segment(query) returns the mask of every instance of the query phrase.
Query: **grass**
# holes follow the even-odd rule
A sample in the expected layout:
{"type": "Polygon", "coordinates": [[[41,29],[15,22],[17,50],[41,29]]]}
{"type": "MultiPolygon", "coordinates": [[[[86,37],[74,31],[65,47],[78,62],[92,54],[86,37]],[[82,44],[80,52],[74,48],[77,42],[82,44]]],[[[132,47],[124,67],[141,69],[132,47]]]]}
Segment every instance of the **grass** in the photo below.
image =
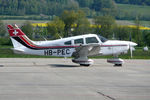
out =
{"type": "Polygon", "coordinates": [[[136,18],[137,16],[141,18],[142,19],[149,19],[150,17],[150,12],[149,14],[150,8],[150,6],[135,5],[125,4],[117,4],[119,14],[118,12],[118,16],[121,18],[132,18],[132,17],[136,18]]]}
{"type": "Polygon", "coordinates": [[[57,57],[43,56],[31,55],[17,54],[13,53],[13,50],[10,49],[14,47],[10,46],[0,46],[0,58],[59,58],[57,57]]]}
{"type": "MultiPolygon", "coordinates": [[[[11,51],[12,46],[0,46],[0,58],[60,58],[58,57],[44,56],[29,55],[18,54],[14,54],[12,50],[11,51]]],[[[137,50],[133,51],[133,58],[132,59],[150,59],[150,50],[146,52],[145,53],[142,49],[142,47],[138,48],[140,47],[136,47],[136,49],[137,50]]],[[[127,54],[121,55],[118,57],[125,59],[131,59],[130,55],[129,51],[127,54]]],[[[107,58],[111,58],[114,56],[96,56],[94,57],[89,57],[92,58],[96,59],[107,58]]]]}

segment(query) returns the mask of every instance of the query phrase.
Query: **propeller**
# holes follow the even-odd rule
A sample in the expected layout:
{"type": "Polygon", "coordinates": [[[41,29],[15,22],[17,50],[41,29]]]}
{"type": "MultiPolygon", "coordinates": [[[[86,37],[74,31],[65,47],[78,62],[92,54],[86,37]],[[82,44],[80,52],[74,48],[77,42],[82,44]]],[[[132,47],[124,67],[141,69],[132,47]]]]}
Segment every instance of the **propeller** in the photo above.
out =
{"type": "MultiPolygon", "coordinates": [[[[133,51],[131,46],[131,42],[129,42],[130,55],[132,59],[133,56],[133,51]]],[[[131,33],[130,34],[129,41],[131,41],[132,40],[131,33]]]]}
{"type": "Polygon", "coordinates": [[[129,42],[130,55],[132,59],[133,56],[133,47],[137,45],[137,44],[133,42],[129,42]]]}
{"type": "Polygon", "coordinates": [[[131,48],[133,48],[130,44],[129,42],[130,55],[131,59],[133,56],[133,49],[131,48]]]}

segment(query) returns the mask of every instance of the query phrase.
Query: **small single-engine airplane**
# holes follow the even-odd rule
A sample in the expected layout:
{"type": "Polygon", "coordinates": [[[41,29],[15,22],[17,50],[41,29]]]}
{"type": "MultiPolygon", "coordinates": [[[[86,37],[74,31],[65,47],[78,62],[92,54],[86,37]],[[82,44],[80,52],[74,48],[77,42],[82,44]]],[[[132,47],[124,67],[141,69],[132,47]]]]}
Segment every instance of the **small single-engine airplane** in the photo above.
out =
{"type": "Polygon", "coordinates": [[[85,66],[88,66],[94,63],[95,62],[91,59],[88,59],[89,56],[106,55],[112,55],[115,57],[112,59],[107,59],[107,62],[115,64],[117,66],[123,66],[121,65],[125,62],[122,59],[118,58],[118,55],[121,54],[127,53],[127,52],[130,48],[131,54],[131,58],[132,56],[132,48],[137,45],[136,43],[128,41],[110,40],[108,40],[103,37],[99,35],[93,34],[82,35],[65,38],[60,39],[56,40],[48,41],[33,41],[28,38],[18,27],[17,25],[13,26],[12,25],[8,25],[8,31],[10,35],[10,37],[14,47],[13,50],[15,53],[24,54],[40,55],[49,56],[68,57],[73,57],[72,62],[85,66]]]}

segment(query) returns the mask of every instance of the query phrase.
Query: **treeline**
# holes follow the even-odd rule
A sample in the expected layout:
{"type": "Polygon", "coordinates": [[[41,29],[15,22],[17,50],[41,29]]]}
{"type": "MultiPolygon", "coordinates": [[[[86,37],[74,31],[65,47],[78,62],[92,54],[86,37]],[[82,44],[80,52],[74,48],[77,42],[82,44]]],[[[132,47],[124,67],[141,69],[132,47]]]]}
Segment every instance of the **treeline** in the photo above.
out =
{"type": "Polygon", "coordinates": [[[0,0],[0,15],[11,15],[15,16],[26,15],[37,15],[41,14],[54,16],[53,15],[59,16],[64,10],[76,10],[80,9],[80,8],[86,12],[87,12],[87,16],[91,16],[89,17],[95,16],[96,11],[97,12],[100,12],[100,14],[107,13],[111,13],[111,14],[115,12],[116,8],[115,2],[112,0],[0,0]]]}
{"type": "MultiPolygon", "coordinates": [[[[13,18],[16,19],[18,15],[19,16],[23,16],[34,15],[41,16],[39,17],[34,16],[33,18],[31,17],[29,18],[39,20],[40,19],[45,19],[45,20],[49,19],[53,19],[53,16],[60,16],[61,13],[65,10],[73,10],[78,11],[79,9],[84,11],[86,14],[86,16],[92,18],[96,16],[100,16],[109,15],[113,16],[117,19],[131,20],[135,20],[135,19],[138,15],[142,16],[141,19],[144,20],[150,20],[150,19],[149,15],[145,14],[137,13],[135,10],[134,13],[128,13],[127,11],[121,10],[118,7],[116,3],[133,4],[144,5],[148,5],[150,4],[150,0],[0,0],[0,19],[11,19],[12,17],[10,16],[14,16],[13,18]],[[137,14],[134,14],[135,13],[137,14]],[[8,16],[5,16],[6,15],[8,16]]],[[[20,18],[21,19],[29,19],[25,17],[24,17],[20,18]]]]}
{"type": "Polygon", "coordinates": [[[50,15],[57,15],[61,13],[64,9],[74,9],[78,8],[78,3],[73,0],[0,0],[0,15],[14,15],[12,16],[17,15],[37,15],[41,14],[50,15]]]}
{"type": "Polygon", "coordinates": [[[128,4],[141,5],[150,5],[150,0],[115,0],[116,3],[128,4]]]}

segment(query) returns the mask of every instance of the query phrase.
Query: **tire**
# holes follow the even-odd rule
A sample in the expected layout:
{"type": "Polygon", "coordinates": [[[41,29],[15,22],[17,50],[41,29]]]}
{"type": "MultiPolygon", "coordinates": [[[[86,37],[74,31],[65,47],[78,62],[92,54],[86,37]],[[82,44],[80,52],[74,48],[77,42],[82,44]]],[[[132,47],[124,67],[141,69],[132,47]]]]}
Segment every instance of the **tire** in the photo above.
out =
{"type": "Polygon", "coordinates": [[[80,64],[80,66],[86,66],[87,67],[91,65],[89,64],[80,64]]]}
{"type": "Polygon", "coordinates": [[[113,66],[122,66],[122,64],[116,64],[113,66]]]}

